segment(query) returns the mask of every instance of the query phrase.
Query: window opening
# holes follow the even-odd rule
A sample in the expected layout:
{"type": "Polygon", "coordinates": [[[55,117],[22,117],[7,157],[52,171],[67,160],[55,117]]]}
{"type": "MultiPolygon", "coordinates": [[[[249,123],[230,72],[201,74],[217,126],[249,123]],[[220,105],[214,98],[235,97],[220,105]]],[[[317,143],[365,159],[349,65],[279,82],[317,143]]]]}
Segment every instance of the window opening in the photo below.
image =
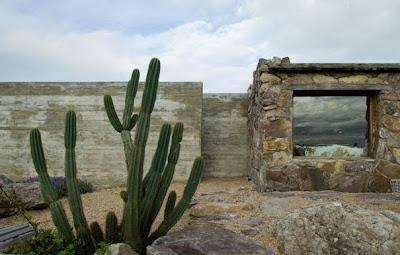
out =
{"type": "Polygon", "coordinates": [[[296,96],[295,94],[294,99],[293,132],[294,156],[338,157],[356,157],[367,156],[368,152],[368,115],[367,96],[296,96]]]}

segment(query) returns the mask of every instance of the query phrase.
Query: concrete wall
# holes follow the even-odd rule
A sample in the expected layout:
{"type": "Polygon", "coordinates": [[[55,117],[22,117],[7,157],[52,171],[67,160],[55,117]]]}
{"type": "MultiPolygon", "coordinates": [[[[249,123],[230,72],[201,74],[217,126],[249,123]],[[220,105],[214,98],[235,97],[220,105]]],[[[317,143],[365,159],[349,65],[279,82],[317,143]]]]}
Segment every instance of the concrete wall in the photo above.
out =
{"type": "Polygon", "coordinates": [[[202,140],[202,155],[205,160],[204,176],[223,177],[244,176],[248,176],[248,163],[249,155],[248,132],[247,124],[248,98],[248,94],[203,94],[203,117],[202,140]]]}
{"type": "MultiPolygon", "coordinates": [[[[103,96],[110,93],[113,97],[115,106],[120,117],[123,111],[126,86],[126,82],[42,83],[0,83],[0,174],[5,174],[13,180],[17,181],[36,175],[30,155],[29,138],[29,133],[32,128],[37,127],[41,130],[43,143],[50,176],[64,176],[64,148],[63,139],[65,115],[68,110],[75,110],[77,114],[77,143],[76,150],[79,178],[85,179],[99,186],[105,187],[125,185],[127,172],[125,167],[123,147],[120,135],[112,127],[107,118],[103,104],[103,96]]],[[[146,155],[146,169],[148,169],[157,141],[160,128],[163,122],[169,122],[173,124],[179,121],[185,123],[185,128],[180,159],[176,170],[175,179],[182,180],[188,178],[194,158],[201,155],[202,83],[175,83],[160,83],[157,99],[152,117],[152,122],[146,155]]],[[[140,106],[142,86],[141,84],[134,106],[140,106]]]]}

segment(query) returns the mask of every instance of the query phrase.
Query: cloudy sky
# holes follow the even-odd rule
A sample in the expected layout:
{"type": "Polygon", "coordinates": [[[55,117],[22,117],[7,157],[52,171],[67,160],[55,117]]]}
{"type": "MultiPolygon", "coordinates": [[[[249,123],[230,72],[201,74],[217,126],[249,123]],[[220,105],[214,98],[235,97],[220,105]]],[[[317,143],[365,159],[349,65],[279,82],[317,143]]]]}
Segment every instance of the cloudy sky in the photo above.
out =
{"type": "Polygon", "coordinates": [[[162,62],[161,81],[203,81],[205,92],[220,92],[245,93],[252,80],[252,75],[259,58],[265,58],[290,56],[292,62],[400,62],[400,0],[366,1],[362,0],[203,0],[52,0],[0,0],[0,81],[124,81],[129,79],[132,68],[140,68],[143,81],[149,60],[157,56],[162,62]]]}

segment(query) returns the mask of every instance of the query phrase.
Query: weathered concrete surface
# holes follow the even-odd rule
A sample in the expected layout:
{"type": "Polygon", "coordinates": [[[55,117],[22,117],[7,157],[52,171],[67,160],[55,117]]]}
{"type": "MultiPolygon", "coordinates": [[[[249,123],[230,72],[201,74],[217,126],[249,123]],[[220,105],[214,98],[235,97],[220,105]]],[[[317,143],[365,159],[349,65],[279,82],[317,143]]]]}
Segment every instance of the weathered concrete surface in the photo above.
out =
{"type": "Polygon", "coordinates": [[[203,94],[203,116],[202,139],[202,155],[205,160],[205,166],[203,176],[222,177],[229,177],[248,176],[248,169],[249,149],[247,120],[248,98],[247,94],[203,94]]]}
{"type": "MultiPolygon", "coordinates": [[[[77,143],[76,150],[78,173],[78,177],[87,180],[100,187],[112,187],[125,185],[127,173],[126,169],[122,142],[119,134],[112,127],[108,120],[103,103],[103,95],[108,94],[112,95],[117,112],[121,119],[125,100],[126,82],[91,82],[77,83],[69,82],[47,83],[43,82],[31,83],[13,83],[5,82],[0,84],[0,141],[0,172],[17,181],[36,175],[30,155],[29,140],[29,133],[32,128],[38,127],[41,131],[50,176],[63,176],[64,148],[63,142],[65,114],[69,110],[75,110],[77,114],[77,143]]],[[[189,83],[179,82],[169,83],[161,82],[158,91],[157,98],[151,122],[151,127],[146,154],[145,171],[148,168],[155,150],[161,125],[165,122],[173,124],[179,121],[185,123],[185,128],[180,158],[175,175],[175,180],[183,180],[188,178],[194,158],[201,155],[202,83],[189,83]]],[[[135,102],[135,113],[140,107],[143,85],[141,83],[135,102]]]]}

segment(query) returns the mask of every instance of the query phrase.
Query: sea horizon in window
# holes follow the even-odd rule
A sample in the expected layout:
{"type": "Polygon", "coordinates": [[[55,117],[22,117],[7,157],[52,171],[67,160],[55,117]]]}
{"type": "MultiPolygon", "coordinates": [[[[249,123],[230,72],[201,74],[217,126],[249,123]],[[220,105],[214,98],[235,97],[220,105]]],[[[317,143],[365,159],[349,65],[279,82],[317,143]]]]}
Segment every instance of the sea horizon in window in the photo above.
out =
{"type": "Polygon", "coordinates": [[[367,119],[366,121],[367,104],[367,100],[366,96],[319,96],[315,97],[294,97],[293,136],[293,144],[297,146],[317,147],[337,145],[348,147],[353,147],[362,149],[366,147],[367,119]]]}

